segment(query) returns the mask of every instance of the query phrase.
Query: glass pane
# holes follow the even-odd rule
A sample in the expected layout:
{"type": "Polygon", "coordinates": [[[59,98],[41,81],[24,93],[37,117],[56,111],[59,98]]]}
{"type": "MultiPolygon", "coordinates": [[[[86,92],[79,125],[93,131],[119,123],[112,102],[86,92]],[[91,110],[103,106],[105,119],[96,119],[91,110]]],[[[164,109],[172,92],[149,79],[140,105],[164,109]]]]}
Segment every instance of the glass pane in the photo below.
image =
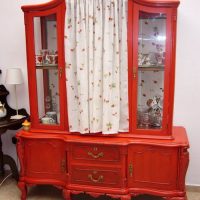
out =
{"type": "Polygon", "coordinates": [[[163,108],[164,88],[164,80],[165,62],[166,40],[166,15],[159,13],[160,14],[141,12],[140,10],[139,17],[139,24],[138,47],[138,98],[137,96],[138,101],[137,110],[138,108],[137,127],[139,128],[158,129],[162,127],[163,108]]]}
{"type": "Polygon", "coordinates": [[[39,17],[34,17],[34,27],[35,49],[35,65],[36,69],[37,89],[38,112],[39,118],[39,122],[43,124],[49,124],[54,125],[60,123],[60,117],[59,110],[60,112],[59,101],[59,90],[58,67],[57,43],[56,15],[49,15],[51,16],[39,17]]]}

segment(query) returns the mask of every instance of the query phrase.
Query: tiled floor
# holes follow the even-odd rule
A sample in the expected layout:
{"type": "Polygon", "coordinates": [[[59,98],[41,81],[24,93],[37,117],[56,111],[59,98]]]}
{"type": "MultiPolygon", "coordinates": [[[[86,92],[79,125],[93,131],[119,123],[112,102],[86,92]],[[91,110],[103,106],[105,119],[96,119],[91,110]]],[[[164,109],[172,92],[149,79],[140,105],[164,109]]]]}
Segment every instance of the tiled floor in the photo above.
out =
{"type": "MultiPolygon", "coordinates": [[[[32,187],[29,189],[28,196],[27,200],[63,200],[62,194],[61,191],[53,187],[49,186],[34,186],[36,187],[32,187]]],[[[16,181],[11,178],[8,178],[0,187],[0,200],[20,200],[20,192],[18,188],[17,189],[17,185],[16,181]]],[[[189,188],[188,195],[188,200],[200,200],[200,191],[189,188]]],[[[83,196],[78,196],[80,197],[71,198],[74,200],[91,200],[93,199],[88,196],[85,196],[83,199],[83,196]]],[[[159,200],[162,198],[154,198],[145,197],[141,198],[136,198],[139,200],[159,200]]],[[[102,196],[99,200],[110,200],[110,198],[106,198],[102,196]]]]}

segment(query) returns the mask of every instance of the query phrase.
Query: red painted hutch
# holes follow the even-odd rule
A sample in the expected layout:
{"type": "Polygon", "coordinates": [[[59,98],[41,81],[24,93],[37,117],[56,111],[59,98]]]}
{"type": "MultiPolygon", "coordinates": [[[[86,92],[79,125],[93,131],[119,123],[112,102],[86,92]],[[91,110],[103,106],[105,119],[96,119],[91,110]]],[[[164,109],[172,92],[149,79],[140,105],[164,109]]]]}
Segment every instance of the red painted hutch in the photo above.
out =
{"type": "Polygon", "coordinates": [[[176,28],[178,0],[128,0],[128,58],[129,124],[129,132],[109,136],[101,134],[93,135],[89,134],[83,135],[76,133],[70,133],[68,125],[65,68],[64,43],[64,22],[66,9],[65,0],[54,0],[40,5],[22,6],[25,17],[26,40],[31,122],[31,129],[27,131],[22,130],[17,133],[17,150],[21,165],[19,181],[18,185],[22,193],[21,199],[25,200],[27,195],[27,186],[38,184],[50,184],[62,189],[65,199],[71,199],[71,194],[79,194],[84,192],[94,197],[106,194],[106,195],[124,200],[129,200],[137,195],[146,194],[158,196],[168,200],[186,200],[185,183],[185,177],[189,161],[189,155],[187,150],[189,146],[185,128],[173,126],[173,110],[176,43],[176,28]]]}

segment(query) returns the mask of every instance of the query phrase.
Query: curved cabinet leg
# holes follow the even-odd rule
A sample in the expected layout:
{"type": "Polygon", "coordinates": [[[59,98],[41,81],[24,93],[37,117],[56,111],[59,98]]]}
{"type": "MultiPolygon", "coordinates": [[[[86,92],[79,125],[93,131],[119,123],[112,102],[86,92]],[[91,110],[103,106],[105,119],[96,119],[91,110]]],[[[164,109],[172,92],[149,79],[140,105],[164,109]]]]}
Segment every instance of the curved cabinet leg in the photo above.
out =
{"type": "Polygon", "coordinates": [[[18,187],[21,191],[21,200],[26,200],[27,194],[27,187],[25,183],[23,182],[18,182],[18,187]]]}
{"type": "MultiPolygon", "coordinates": [[[[113,199],[127,200],[131,200],[131,195],[127,194],[128,195],[120,195],[108,194],[104,194],[107,196],[112,198],[113,199]]],[[[99,196],[101,195],[100,193],[99,196]]]]}
{"type": "Polygon", "coordinates": [[[68,190],[64,189],[63,192],[63,196],[65,200],[71,200],[71,194],[70,190],[68,190]]]}
{"type": "Polygon", "coordinates": [[[122,196],[121,199],[122,200],[131,200],[131,195],[124,195],[126,196],[122,196]]]}

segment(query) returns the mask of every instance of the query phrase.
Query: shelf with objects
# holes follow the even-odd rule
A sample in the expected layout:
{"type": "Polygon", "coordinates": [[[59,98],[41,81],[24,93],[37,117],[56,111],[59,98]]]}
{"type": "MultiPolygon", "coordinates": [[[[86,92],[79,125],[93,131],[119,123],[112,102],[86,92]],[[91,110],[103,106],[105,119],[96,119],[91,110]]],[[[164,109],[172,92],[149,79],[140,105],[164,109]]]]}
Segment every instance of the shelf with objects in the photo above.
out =
{"type": "MultiPolygon", "coordinates": [[[[65,102],[66,102],[66,91],[65,80],[64,43],[63,45],[64,38],[64,34],[62,30],[63,25],[64,21],[63,17],[65,9],[63,2],[58,8],[54,8],[41,11],[36,11],[29,15],[27,12],[27,24],[26,29],[27,37],[32,38],[31,42],[28,43],[27,54],[27,59],[29,59],[28,65],[29,85],[30,89],[30,93],[31,117],[32,127],[36,128],[47,129],[64,130],[67,125],[65,102]]],[[[25,6],[23,9],[25,10],[29,8],[25,6]]]]}
{"type": "MultiPolygon", "coordinates": [[[[185,177],[189,160],[188,150],[189,146],[186,132],[184,127],[177,127],[172,125],[173,119],[173,100],[174,96],[176,25],[177,9],[179,4],[179,0],[128,0],[125,5],[128,9],[127,13],[128,21],[125,42],[125,46],[121,47],[122,40],[116,40],[117,34],[113,32],[114,40],[120,42],[119,49],[110,53],[104,53],[108,50],[101,47],[102,41],[109,47],[114,47],[110,35],[108,40],[102,40],[101,36],[88,38],[81,34],[87,23],[86,17],[81,20],[77,17],[65,19],[67,12],[75,12],[78,16],[82,14],[72,7],[66,7],[66,0],[54,0],[47,3],[22,7],[25,16],[25,20],[28,74],[31,120],[31,127],[17,133],[17,148],[21,169],[18,185],[22,193],[21,200],[27,199],[27,186],[45,184],[53,185],[63,190],[64,199],[71,199],[72,195],[77,195],[84,192],[94,197],[105,195],[124,200],[130,200],[134,196],[145,194],[154,195],[170,200],[186,200],[185,183],[185,177]],[[101,59],[100,53],[108,59],[104,66],[100,61],[102,69],[98,67],[98,63],[87,54],[84,44],[91,42],[92,49],[90,55],[98,55],[95,59],[101,59]],[[120,88],[127,93],[127,102],[122,102],[121,93],[116,92],[123,80],[119,75],[119,71],[125,73],[128,82],[120,88]],[[128,48],[127,62],[122,63],[127,67],[119,70],[118,63],[114,63],[118,58],[121,62],[120,51],[127,52],[128,48]],[[72,22],[80,28],[74,29],[77,35],[65,34],[65,30],[72,31],[72,22]],[[125,111],[125,117],[121,121],[117,109],[125,111]],[[100,79],[91,78],[89,74],[95,74],[98,70],[100,79]],[[69,56],[77,55],[77,60],[70,63],[69,56]],[[109,68],[107,62],[115,65],[115,70],[109,68]],[[97,127],[93,124],[104,124],[105,129],[97,127]],[[94,117],[93,113],[101,113],[101,117],[94,117]],[[74,85],[70,82],[73,78],[77,79],[74,85]],[[95,101],[104,106],[94,106],[95,101]],[[111,61],[110,55],[114,55],[114,61],[111,61]],[[65,54],[65,49],[69,50],[69,54],[65,54]],[[63,39],[68,39],[66,46],[63,39]],[[85,70],[86,65],[92,67],[85,70]],[[98,90],[103,93],[94,93],[98,90]],[[83,122],[88,122],[86,127],[83,122]],[[95,42],[99,45],[93,46],[95,42]],[[78,90],[80,97],[76,94],[78,90]],[[115,124],[118,128],[114,129],[115,124]],[[114,80],[114,76],[118,81],[114,80]]],[[[89,23],[94,29],[98,20],[89,13],[88,20],[94,20],[94,23],[89,23]]],[[[105,21],[104,25],[108,25],[106,20],[116,28],[113,17],[109,16],[105,21]]],[[[100,33],[103,29],[96,29],[99,31],[87,31],[93,34],[100,33]]],[[[101,13],[102,9],[96,6],[92,7],[101,13]]],[[[77,9],[81,8],[75,3],[77,9]]],[[[108,12],[110,6],[106,7],[108,12]]],[[[115,6],[114,2],[111,6],[115,6]]]]}

